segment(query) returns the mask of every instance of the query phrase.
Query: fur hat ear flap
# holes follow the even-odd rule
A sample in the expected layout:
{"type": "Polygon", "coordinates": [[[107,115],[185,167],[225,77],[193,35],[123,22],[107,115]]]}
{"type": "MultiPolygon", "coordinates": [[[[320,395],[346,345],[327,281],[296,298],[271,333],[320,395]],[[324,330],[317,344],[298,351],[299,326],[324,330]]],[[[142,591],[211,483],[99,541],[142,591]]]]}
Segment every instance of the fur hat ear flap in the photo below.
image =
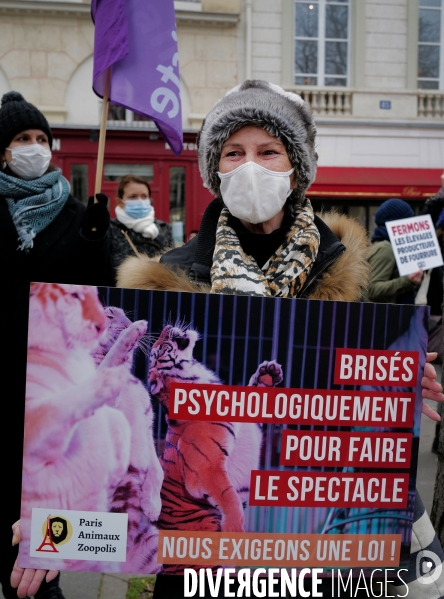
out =
{"type": "Polygon", "coordinates": [[[284,143],[289,159],[297,174],[298,187],[292,197],[297,198],[302,196],[315,178],[318,158],[315,149],[316,127],[314,123],[310,106],[298,95],[287,91],[276,85],[262,80],[248,80],[229,91],[222,99],[218,101],[203,122],[197,139],[199,166],[205,187],[217,196],[219,195],[220,181],[217,174],[223,144],[237,131],[248,124],[263,128],[271,135],[278,138],[284,143]]]}

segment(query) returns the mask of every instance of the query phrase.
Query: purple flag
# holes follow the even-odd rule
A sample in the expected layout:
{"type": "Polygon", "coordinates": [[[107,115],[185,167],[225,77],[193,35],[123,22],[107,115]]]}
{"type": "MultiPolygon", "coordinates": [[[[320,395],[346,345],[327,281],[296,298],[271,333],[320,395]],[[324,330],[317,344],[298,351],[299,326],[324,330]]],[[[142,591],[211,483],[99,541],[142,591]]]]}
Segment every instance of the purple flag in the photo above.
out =
{"type": "Polygon", "coordinates": [[[182,151],[182,124],[177,39],[174,5],[174,0],[91,0],[91,12],[95,27],[94,58],[93,89],[98,96],[103,97],[106,71],[111,66],[110,101],[152,119],[163,134],[176,155],[182,151]]]}

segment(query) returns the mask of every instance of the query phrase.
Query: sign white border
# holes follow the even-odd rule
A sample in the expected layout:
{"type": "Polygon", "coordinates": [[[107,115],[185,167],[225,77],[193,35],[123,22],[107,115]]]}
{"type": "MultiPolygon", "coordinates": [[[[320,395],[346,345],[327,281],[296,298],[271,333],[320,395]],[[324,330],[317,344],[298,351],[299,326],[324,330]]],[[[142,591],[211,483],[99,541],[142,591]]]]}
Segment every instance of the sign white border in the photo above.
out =
{"type": "Polygon", "coordinates": [[[426,270],[443,265],[443,260],[441,251],[431,216],[429,214],[420,216],[390,221],[385,222],[396,261],[400,276],[406,275],[416,272],[420,269],[426,270]]]}

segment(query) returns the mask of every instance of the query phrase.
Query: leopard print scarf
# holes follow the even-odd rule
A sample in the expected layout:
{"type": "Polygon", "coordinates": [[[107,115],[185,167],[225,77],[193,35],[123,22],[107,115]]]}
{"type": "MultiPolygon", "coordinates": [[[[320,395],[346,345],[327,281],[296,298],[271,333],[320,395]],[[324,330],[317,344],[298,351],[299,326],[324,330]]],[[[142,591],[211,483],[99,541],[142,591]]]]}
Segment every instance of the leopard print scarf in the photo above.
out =
{"type": "Polygon", "coordinates": [[[246,254],[242,248],[235,232],[228,224],[229,210],[224,206],[219,218],[216,234],[216,241],[211,272],[211,291],[215,293],[276,297],[297,297],[298,293],[302,288],[316,259],[319,247],[320,239],[319,231],[314,223],[314,216],[310,201],[307,198],[304,204],[295,210],[294,223],[288,233],[284,242],[260,269],[253,257],[246,254]]]}

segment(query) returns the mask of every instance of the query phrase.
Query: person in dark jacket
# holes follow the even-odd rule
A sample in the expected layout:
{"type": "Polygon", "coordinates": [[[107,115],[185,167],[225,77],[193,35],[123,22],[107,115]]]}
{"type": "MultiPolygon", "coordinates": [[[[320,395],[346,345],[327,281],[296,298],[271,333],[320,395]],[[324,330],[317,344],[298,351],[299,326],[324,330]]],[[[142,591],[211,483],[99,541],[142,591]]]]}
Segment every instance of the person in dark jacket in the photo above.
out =
{"type": "Polygon", "coordinates": [[[172,229],[168,223],[155,218],[155,213],[151,198],[151,190],[148,182],[141,177],[129,174],[123,177],[118,185],[117,196],[116,218],[111,220],[110,233],[111,249],[115,266],[119,266],[123,260],[132,255],[143,254],[153,257],[173,247],[172,229]]]}
{"type": "MultiPolygon", "coordinates": [[[[117,285],[124,287],[193,291],[210,291],[215,293],[344,301],[360,300],[368,280],[367,241],[365,231],[353,220],[341,215],[315,215],[305,192],[315,178],[317,159],[315,148],[316,129],[309,106],[298,96],[266,81],[247,81],[229,92],[217,103],[204,120],[198,139],[198,159],[204,184],[216,197],[208,206],[202,220],[198,235],[186,244],[163,255],[159,264],[138,258],[129,258],[120,266],[117,285]]],[[[444,560],[444,552],[430,543],[434,539],[433,528],[418,496],[415,508],[414,538],[418,537],[407,578],[416,592],[415,566],[418,549],[436,549],[440,560],[444,560]]],[[[154,593],[154,599],[183,597],[183,581],[180,576],[161,575],[157,577],[154,593]]],[[[433,366],[426,364],[423,396],[443,401],[442,388],[436,381],[433,366]]],[[[399,596],[405,596],[405,587],[390,589],[399,596]]],[[[427,587],[424,594],[411,595],[419,598],[429,596],[431,589],[427,587]]],[[[436,413],[429,412],[426,406],[424,411],[436,419],[436,413]]]]}
{"type": "MultiPolygon", "coordinates": [[[[443,295],[443,278],[444,268],[441,266],[432,269],[430,273],[429,285],[427,292],[427,304],[430,308],[429,333],[429,345],[430,351],[436,349],[438,353],[437,362],[442,364],[442,317],[443,295]]],[[[441,175],[441,187],[435,196],[430,197],[425,203],[420,214],[430,214],[434,225],[442,253],[443,242],[444,222],[444,172],[441,175]]],[[[438,453],[441,422],[437,422],[435,429],[435,434],[431,449],[432,453],[438,453]]],[[[442,414],[442,406],[441,404],[439,413],[442,414]]]]}
{"type": "Polygon", "coordinates": [[[415,213],[408,203],[400,199],[393,198],[382,203],[374,215],[376,227],[371,240],[372,244],[368,256],[370,267],[370,278],[365,299],[372,302],[385,303],[414,304],[416,294],[422,279],[423,273],[422,269],[408,275],[400,276],[398,270],[386,225],[386,222],[394,220],[413,217],[415,213]]]}
{"type": "MultiPolygon", "coordinates": [[[[0,298],[0,335],[3,347],[0,371],[3,391],[1,442],[3,494],[0,524],[0,579],[5,599],[17,598],[17,590],[10,586],[10,575],[17,551],[11,547],[11,526],[20,516],[20,502],[26,364],[27,327],[26,316],[30,281],[101,285],[109,285],[114,280],[107,236],[109,221],[106,196],[99,194],[97,204],[90,197],[90,205],[86,207],[71,195],[69,183],[62,175],[60,170],[51,166],[52,133],[44,115],[17,92],[9,92],[3,96],[0,111],[0,244],[2,291],[0,298]]],[[[49,583],[44,582],[39,589],[31,588],[38,599],[64,599],[57,578],[49,583]]]]}
{"type": "MultiPolygon", "coordinates": [[[[444,221],[444,172],[441,176],[441,187],[435,196],[430,197],[425,203],[420,214],[430,214],[435,227],[436,232],[442,251],[443,243],[444,221]]],[[[443,267],[436,267],[431,270],[430,282],[427,295],[427,303],[430,307],[431,316],[442,317],[443,289],[443,267]]]]}

